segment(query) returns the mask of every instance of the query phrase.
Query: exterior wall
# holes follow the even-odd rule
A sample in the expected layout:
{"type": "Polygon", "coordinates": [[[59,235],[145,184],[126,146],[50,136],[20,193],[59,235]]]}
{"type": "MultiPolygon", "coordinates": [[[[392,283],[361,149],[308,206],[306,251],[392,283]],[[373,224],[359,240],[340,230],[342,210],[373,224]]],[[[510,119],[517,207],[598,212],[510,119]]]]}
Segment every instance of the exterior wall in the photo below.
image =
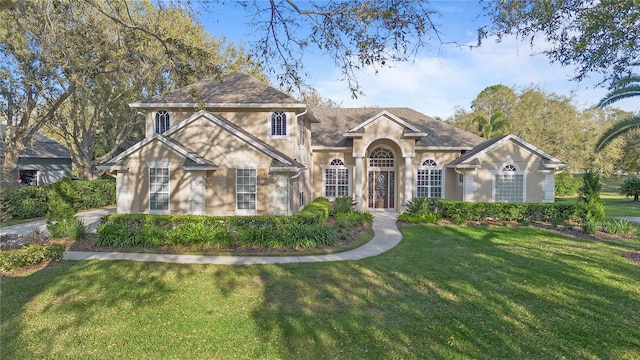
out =
{"type": "Polygon", "coordinates": [[[494,177],[495,173],[500,171],[502,165],[509,161],[517,165],[520,170],[525,172],[525,202],[543,202],[545,195],[543,188],[545,181],[549,180],[547,177],[548,172],[544,171],[541,159],[526,149],[511,142],[507,142],[502,146],[490,152],[480,159],[481,168],[476,171],[474,177],[476,188],[473,201],[486,202],[494,201],[493,197],[494,187],[494,177]]]}
{"type": "Polygon", "coordinates": [[[19,157],[17,166],[17,170],[38,170],[37,179],[37,184],[40,185],[58,181],[64,177],[72,174],[72,164],[70,158],[43,158],[19,157]]]}

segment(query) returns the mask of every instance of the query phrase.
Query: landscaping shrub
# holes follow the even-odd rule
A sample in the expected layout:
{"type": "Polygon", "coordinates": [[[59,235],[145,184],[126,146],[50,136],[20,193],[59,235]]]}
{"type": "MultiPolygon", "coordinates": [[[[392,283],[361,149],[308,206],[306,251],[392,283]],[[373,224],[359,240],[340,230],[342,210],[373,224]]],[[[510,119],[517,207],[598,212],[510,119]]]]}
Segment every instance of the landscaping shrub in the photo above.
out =
{"type": "Polygon", "coordinates": [[[532,221],[559,222],[575,220],[579,214],[576,205],[572,203],[501,203],[467,202],[440,199],[414,198],[407,205],[407,211],[399,216],[399,220],[412,223],[435,222],[442,218],[447,218],[459,224],[469,221],[497,220],[502,221],[532,221]]]}
{"type": "Polygon", "coordinates": [[[562,173],[555,176],[555,196],[572,196],[576,194],[581,184],[581,182],[579,178],[569,173],[562,173]]]}
{"type": "Polygon", "coordinates": [[[323,226],[329,214],[330,202],[322,197],[313,201],[298,214],[291,216],[273,216],[269,215],[247,216],[217,216],[136,214],[114,214],[104,217],[98,229],[94,244],[98,246],[126,247],[133,246],[178,246],[199,247],[203,246],[224,248],[235,247],[296,248],[309,248],[334,244],[352,230],[373,219],[370,213],[351,212],[335,214],[336,222],[343,232],[343,236],[339,237],[333,227],[323,226]]]}
{"type": "Polygon", "coordinates": [[[583,224],[583,230],[587,233],[592,234],[596,232],[598,227],[602,224],[605,218],[605,209],[604,204],[600,198],[599,194],[602,186],[601,180],[599,175],[592,171],[589,171],[583,175],[583,184],[578,190],[578,197],[579,211],[583,224]]]}
{"type": "Polygon", "coordinates": [[[640,176],[631,176],[626,178],[621,186],[620,190],[620,194],[628,197],[632,197],[634,201],[639,201],[640,195],[640,176]]]}
{"type": "Polygon", "coordinates": [[[334,215],[337,214],[350,212],[355,209],[355,201],[350,197],[344,196],[346,197],[336,197],[331,204],[330,215],[334,215]]]}
{"type": "MultiPolygon", "coordinates": [[[[72,199],[71,207],[77,210],[82,210],[110,205],[115,203],[116,199],[116,186],[114,180],[106,179],[101,179],[90,181],[81,180],[77,181],[73,181],[67,177],[60,181],[63,185],[57,184],[60,182],[38,186],[26,186],[18,188],[4,189],[0,192],[0,218],[5,220],[10,219],[26,219],[45,216],[50,211],[52,192],[63,190],[66,197],[72,199]]],[[[53,211],[59,211],[59,209],[53,211]]]]}
{"type": "Polygon", "coordinates": [[[640,229],[636,225],[625,219],[609,219],[605,225],[608,232],[613,235],[622,234],[637,234],[640,229]]]}
{"type": "Polygon", "coordinates": [[[65,249],[64,245],[60,244],[51,244],[47,245],[34,244],[15,249],[0,251],[0,271],[4,272],[14,270],[22,267],[35,265],[44,261],[57,261],[62,260],[65,249]]]}

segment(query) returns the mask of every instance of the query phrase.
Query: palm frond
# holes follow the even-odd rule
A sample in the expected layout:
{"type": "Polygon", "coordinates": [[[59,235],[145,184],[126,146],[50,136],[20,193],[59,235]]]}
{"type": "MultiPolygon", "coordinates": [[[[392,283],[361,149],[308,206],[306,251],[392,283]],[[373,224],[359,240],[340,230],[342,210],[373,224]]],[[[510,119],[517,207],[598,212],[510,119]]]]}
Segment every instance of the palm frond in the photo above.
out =
{"type": "Polygon", "coordinates": [[[602,108],[620,100],[636,96],[640,96],[640,85],[630,85],[623,87],[619,88],[605,95],[605,97],[600,100],[598,104],[598,107],[602,108]]]}
{"type": "Polygon", "coordinates": [[[630,75],[632,76],[628,76],[618,79],[615,83],[612,88],[614,89],[618,89],[627,86],[628,84],[635,83],[640,83],[640,75],[630,75]]]}
{"type": "Polygon", "coordinates": [[[598,140],[595,147],[595,152],[597,153],[617,138],[635,129],[640,129],[640,116],[634,116],[629,118],[628,118],[614,124],[608,129],[604,132],[598,140]]]}

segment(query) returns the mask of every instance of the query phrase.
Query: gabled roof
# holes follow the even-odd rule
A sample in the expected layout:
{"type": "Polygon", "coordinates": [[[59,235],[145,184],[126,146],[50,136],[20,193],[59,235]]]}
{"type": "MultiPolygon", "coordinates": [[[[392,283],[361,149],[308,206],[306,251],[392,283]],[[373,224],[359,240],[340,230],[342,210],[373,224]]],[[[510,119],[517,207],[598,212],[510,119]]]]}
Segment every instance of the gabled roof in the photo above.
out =
{"type": "MultiPolygon", "coordinates": [[[[65,159],[70,158],[70,151],[58,142],[40,133],[36,133],[31,142],[25,144],[25,148],[18,157],[25,158],[61,158],[65,159]]],[[[6,135],[7,125],[0,125],[0,136],[2,140],[0,143],[0,157],[5,156],[5,144],[4,139],[6,135]]]]}
{"type": "Polygon", "coordinates": [[[318,125],[314,124],[312,128],[312,142],[314,146],[335,147],[350,147],[353,139],[343,136],[350,131],[365,126],[386,113],[395,121],[405,127],[405,134],[414,133],[418,140],[416,147],[426,149],[431,148],[435,149],[442,148],[464,150],[469,150],[481,143],[483,139],[471,133],[467,132],[408,108],[314,108],[315,113],[322,122],[318,125]]]}
{"type": "Polygon", "coordinates": [[[387,117],[400,126],[404,127],[405,133],[414,133],[423,134],[423,137],[427,135],[415,126],[407,122],[395,115],[386,110],[383,110],[361,123],[357,126],[349,130],[345,135],[352,134],[360,133],[366,126],[383,117],[387,117]]]}
{"type": "Polygon", "coordinates": [[[306,108],[306,104],[300,102],[281,91],[241,72],[234,72],[223,77],[219,80],[211,79],[198,82],[185,87],[181,88],[137,102],[128,105],[135,108],[156,107],[199,107],[203,105],[207,107],[277,107],[306,108]]]}
{"type": "Polygon", "coordinates": [[[124,159],[136,151],[143,148],[151,143],[155,140],[163,144],[176,153],[185,158],[183,165],[184,169],[191,169],[195,170],[199,169],[206,170],[210,170],[217,169],[217,165],[210,162],[189,151],[176,141],[159,134],[155,134],[151,137],[143,140],[137,143],[115,157],[104,163],[97,166],[100,170],[119,169],[126,168],[124,159]]]}
{"type": "Polygon", "coordinates": [[[512,141],[521,146],[542,159],[544,168],[566,168],[570,165],[559,160],[513,134],[510,134],[490,139],[482,143],[463,155],[459,157],[447,165],[448,167],[457,168],[468,168],[479,167],[480,165],[479,159],[494,149],[499,147],[508,141],[512,141]]]}
{"type": "Polygon", "coordinates": [[[234,135],[249,146],[270,157],[275,160],[277,160],[279,164],[299,169],[305,169],[305,166],[268,144],[221,116],[212,114],[204,110],[199,111],[170,129],[164,135],[168,137],[187,126],[191,123],[200,118],[204,118],[234,135]]]}

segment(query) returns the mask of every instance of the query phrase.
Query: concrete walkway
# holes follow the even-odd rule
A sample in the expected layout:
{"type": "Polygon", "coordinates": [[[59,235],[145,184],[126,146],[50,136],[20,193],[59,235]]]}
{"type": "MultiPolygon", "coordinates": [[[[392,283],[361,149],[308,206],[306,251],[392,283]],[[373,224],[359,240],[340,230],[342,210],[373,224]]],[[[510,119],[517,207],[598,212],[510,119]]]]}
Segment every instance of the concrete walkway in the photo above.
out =
{"type": "Polygon", "coordinates": [[[629,221],[640,225],[640,217],[628,217],[625,216],[621,217],[617,217],[620,219],[624,219],[629,221]]]}
{"type": "Polygon", "coordinates": [[[373,229],[374,233],[373,239],[359,248],[340,253],[324,255],[296,256],[217,256],[195,255],[163,254],[104,252],[83,252],[73,251],[65,252],[64,260],[120,260],[175,263],[185,264],[189,263],[198,264],[241,265],[270,264],[337,261],[350,260],[358,260],[378,255],[396,246],[403,239],[396,225],[397,212],[374,211],[373,229]]]}
{"type": "MultiPolygon", "coordinates": [[[[115,207],[107,207],[86,211],[84,211],[77,214],[87,227],[89,232],[94,232],[99,224],[102,217],[116,212],[115,207]]],[[[46,232],[46,220],[38,220],[25,223],[0,228],[0,234],[27,234],[35,231],[46,232]]]]}

